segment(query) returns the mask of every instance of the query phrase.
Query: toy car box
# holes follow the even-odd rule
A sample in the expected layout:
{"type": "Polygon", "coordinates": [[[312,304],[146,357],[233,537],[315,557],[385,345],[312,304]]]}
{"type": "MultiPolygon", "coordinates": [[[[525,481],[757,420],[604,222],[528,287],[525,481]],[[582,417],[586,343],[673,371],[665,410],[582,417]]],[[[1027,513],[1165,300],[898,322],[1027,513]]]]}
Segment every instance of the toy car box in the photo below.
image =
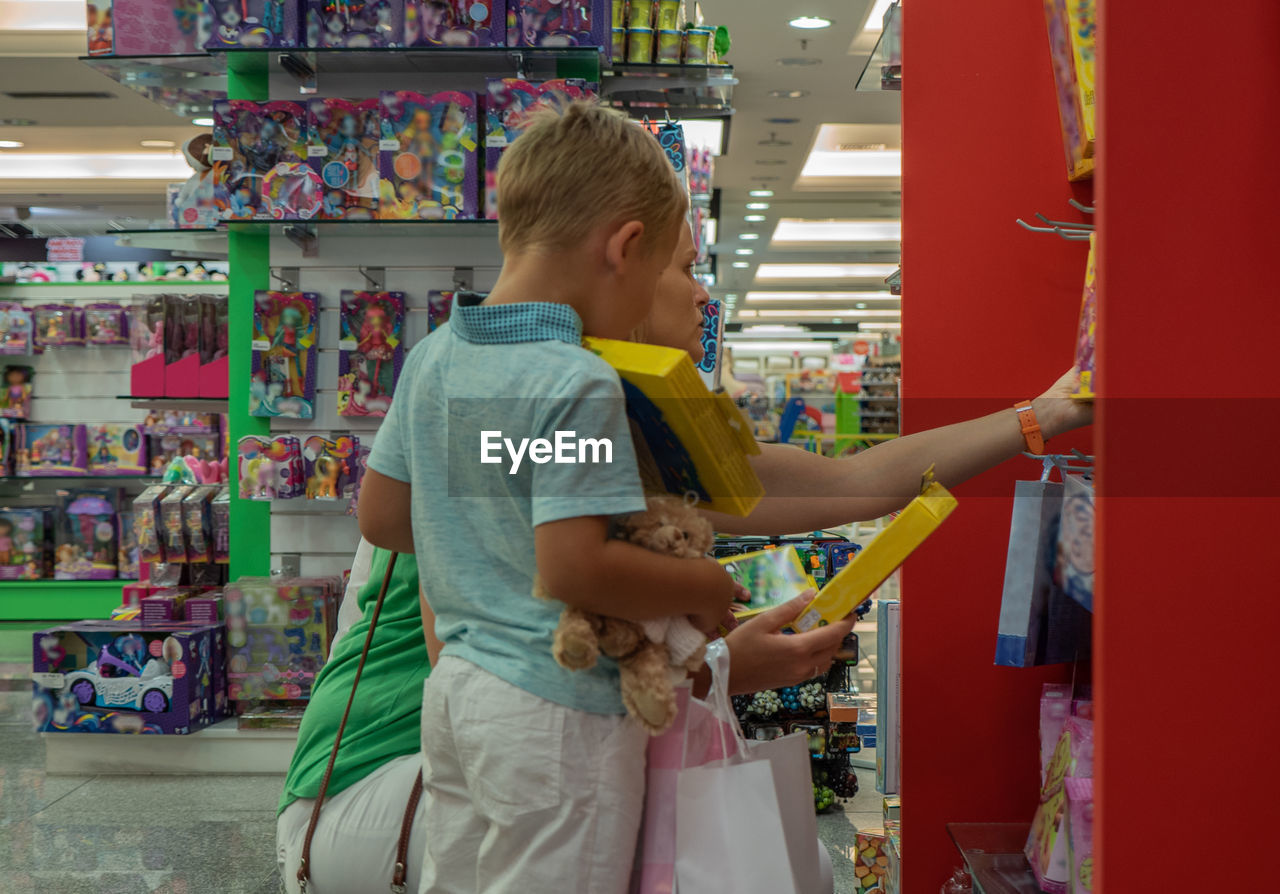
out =
{"type": "Polygon", "coordinates": [[[176,622],[160,627],[143,625],[134,620],[79,621],[33,633],[33,723],[38,732],[186,734],[201,729],[222,718],[225,696],[220,700],[215,689],[225,683],[225,653],[220,644],[222,633],[218,625],[176,622]]]}

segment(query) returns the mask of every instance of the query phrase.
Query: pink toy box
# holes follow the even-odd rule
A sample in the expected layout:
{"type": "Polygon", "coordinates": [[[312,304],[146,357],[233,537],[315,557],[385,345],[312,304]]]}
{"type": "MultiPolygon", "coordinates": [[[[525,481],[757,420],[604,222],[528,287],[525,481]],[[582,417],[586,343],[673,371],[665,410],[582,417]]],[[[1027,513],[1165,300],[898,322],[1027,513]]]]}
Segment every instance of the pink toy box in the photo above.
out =
{"type": "Polygon", "coordinates": [[[169,397],[198,397],[200,389],[200,342],[201,314],[199,298],[195,295],[169,295],[164,297],[164,315],[165,395],[169,397]]]}
{"type": "Polygon", "coordinates": [[[165,321],[165,309],[163,296],[151,296],[129,308],[129,338],[131,350],[130,393],[138,397],[165,397],[165,375],[166,369],[164,331],[165,321]]]}
{"type": "Polygon", "coordinates": [[[54,520],[55,510],[51,507],[0,507],[0,580],[36,580],[52,577],[51,559],[54,534],[54,520]]]}
{"type": "Polygon", "coordinates": [[[225,678],[224,651],[217,646],[221,627],[199,623],[171,622],[161,627],[146,626],[136,621],[104,620],[75,622],[33,633],[33,725],[39,732],[186,734],[207,726],[224,716],[216,691],[225,678]]]}
{"type": "Polygon", "coordinates": [[[209,34],[212,18],[200,0],[91,0],[87,3],[88,55],[163,55],[199,53],[209,34]]]}
{"type": "Polygon", "coordinates": [[[445,92],[428,95],[402,90],[381,92],[382,132],[380,160],[380,196],[378,214],[381,219],[412,219],[445,220],[476,218],[479,212],[477,162],[477,99],[473,93],[445,92]]]}
{"type": "Polygon", "coordinates": [[[29,355],[33,353],[33,322],[30,309],[18,304],[9,302],[0,302],[0,354],[9,355],[29,355]]]}
{"type": "Polygon", "coordinates": [[[27,423],[18,427],[15,445],[15,474],[19,477],[62,476],[84,475],[88,473],[88,463],[85,425],[39,425],[27,423]]]}

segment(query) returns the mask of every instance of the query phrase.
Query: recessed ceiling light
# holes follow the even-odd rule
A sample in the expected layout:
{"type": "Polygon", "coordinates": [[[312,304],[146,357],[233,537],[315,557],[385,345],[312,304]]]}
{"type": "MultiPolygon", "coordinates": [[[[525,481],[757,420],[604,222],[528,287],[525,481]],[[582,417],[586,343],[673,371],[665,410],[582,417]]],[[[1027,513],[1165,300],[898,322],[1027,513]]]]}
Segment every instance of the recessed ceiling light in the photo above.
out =
{"type": "Polygon", "coordinates": [[[746,204],[746,209],[755,211],[766,210],[770,209],[770,204],[766,202],[754,202],[746,204]]]}
{"type": "Polygon", "coordinates": [[[22,141],[12,140],[0,140],[0,148],[7,149],[14,149],[21,148],[25,145],[22,141]]]}
{"type": "Polygon", "coordinates": [[[781,125],[792,125],[800,122],[800,118],[790,117],[773,117],[764,119],[764,122],[768,124],[781,125]]]}
{"type": "Polygon", "coordinates": [[[901,238],[901,222],[897,220],[809,220],[783,217],[778,224],[772,240],[776,243],[833,243],[856,242],[899,242],[901,238]]]}
{"type": "Polygon", "coordinates": [[[743,219],[747,222],[763,222],[767,219],[765,215],[755,214],[750,215],[746,215],[743,219]]]}
{"type": "Polygon", "coordinates": [[[799,263],[795,264],[762,264],[757,273],[760,279],[792,280],[799,279],[876,279],[886,277],[895,272],[899,268],[894,264],[854,263],[840,264],[799,263]]]}
{"type": "MultiPolygon", "coordinates": [[[[762,302],[778,303],[783,302],[837,302],[847,303],[861,299],[873,300],[900,305],[899,298],[886,291],[761,291],[754,290],[746,292],[746,300],[751,303],[762,302]]],[[[857,307],[865,308],[866,302],[860,302],[857,307]]]]}
{"type": "Polygon", "coordinates": [[[749,195],[753,197],[768,198],[773,196],[774,194],[773,190],[767,189],[757,189],[749,191],[749,195]]]}
{"type": "Polygon", "coordinates": [[[847,308],[839,309],[761,309],[756,311],[756,315],[762,318],[798,318],[829,317],[833,314],[856,319],[888,318],[894,322],[900,322],[900,310],[877,310],[857,311],[847,308]]]}
{"type": "Polygon", "coordinates": [[[800,89],[779,89],[769,91],[768,95],[774,98],[788,98],[792,99],[801,98],[808,95],[808,91],[800,89]]]}
{"type": "Polygon", "coordinates": [[[749,248],[739,248],[735,250],[735,254],[742,256],[749,256],[754,254],[754,250],[749,248]]]}
{"type": "Polygon", "coordinates": [[[836,318],[832,318],[831,322],[834,324],[842,324],[844,319],[837,317],[836,318]]]}
{"type": "Polygon", "coordinates": [[[810,153],[802,170],[800,177],[901,177],[901,150],[870,151],[832,151],[815,149],[810,153]]]}
{"type": "Polygon", "coordinates": [[[864,302],[859,302],[855,304],[855,309],[866,309],[868,305],[864,302]]]}
{"type": "Polygon", "coordinates": [[[147,148],[166,148],[171,149],[175,147],[176,143],[170,140],[149,139],[140,141],[140,145],[147,148]]]}
{"type": "Polygon", "coordinates": [[[738,235],[738,240],[749,241],[754,241],[759,239],[760,237],[758,233],[748,232],[746,233],[742,233],[738,235]]]}
{"type": "Polygon", "coordinates": [[[736,300],[739,296],[735,293],[729,293],[731,294],[726,294],[725,298],[730,301],[736,300]]]}
{"type": "Polygon", "coordinates": [[[832,20],[818,16],[801,16],[790,20],[789,25],[794,28],[805,30],[818,30],[828,28],[833,24],[832,20]]]}
{"type": "Polygon", "coordinates": [[[785,57],[777,60],[777,64],[781,66],[788,67],[815,66],[822,63],[822,59],[811,57],[785,57]]]}
{"type": "Polygon", "coordinates": [[[751,265],[747,262],[740,261],[732,263],[732,267],[739,269],[747,268],[751,265]]]}
{"type": "Polygon", "coordinates": [[[885,14],[893,0],[875,0],[864,28],[865,31],[881,31],[883,27],[883,19],[885,14]]]}
{"type": "Polygon", "coordinates": [[[196,126],[211,127],[214,125],[214,119],[210,117],[198,117],[191,119],[191,123],[196,126]]]}

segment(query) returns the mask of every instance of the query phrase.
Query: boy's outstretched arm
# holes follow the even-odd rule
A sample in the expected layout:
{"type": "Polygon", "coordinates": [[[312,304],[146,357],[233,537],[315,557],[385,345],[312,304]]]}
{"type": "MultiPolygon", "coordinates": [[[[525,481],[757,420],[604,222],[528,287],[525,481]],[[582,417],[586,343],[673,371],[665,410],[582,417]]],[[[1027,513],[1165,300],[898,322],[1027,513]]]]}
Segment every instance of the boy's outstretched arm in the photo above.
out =
{"type": "Polygon", "coordinates": [[[415,550],[412,533],[411,514],[411,485],[368,468],[361,482],[361,491],[357,509],[358,521],[361,535],[374,546],[401,553],[413,554],[415,550]]]}
{"type": "Polygon", "coordinates": [[[695,560],[659,554],[628,542],[610,538],[608,518],[590,515],[545,523],[534,528],[537,569],[548,592],[556,599],[574,607],[607,616],[637,621],[686,614],[703,632],[713,632],[729,608],[736,590],[732,577],[713,559],[695,560]]]}

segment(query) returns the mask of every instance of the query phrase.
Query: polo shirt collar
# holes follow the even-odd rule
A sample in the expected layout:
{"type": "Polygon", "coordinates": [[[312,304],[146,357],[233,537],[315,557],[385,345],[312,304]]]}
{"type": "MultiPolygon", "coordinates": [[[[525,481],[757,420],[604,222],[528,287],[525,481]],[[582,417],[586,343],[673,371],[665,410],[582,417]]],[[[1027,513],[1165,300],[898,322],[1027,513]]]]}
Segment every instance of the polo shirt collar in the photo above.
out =
{"type": "Polygon", "coordinates": [[[461,295],[450,316],[449,326],[455,334],[466,341],[479,344],[509,344],[553,340],[557,340],[576,345],[582,344],[583,324],[576,312],[569,305],[549,302],[524,302],[495,305],[478,304],[483,295],[461,295]]]}

